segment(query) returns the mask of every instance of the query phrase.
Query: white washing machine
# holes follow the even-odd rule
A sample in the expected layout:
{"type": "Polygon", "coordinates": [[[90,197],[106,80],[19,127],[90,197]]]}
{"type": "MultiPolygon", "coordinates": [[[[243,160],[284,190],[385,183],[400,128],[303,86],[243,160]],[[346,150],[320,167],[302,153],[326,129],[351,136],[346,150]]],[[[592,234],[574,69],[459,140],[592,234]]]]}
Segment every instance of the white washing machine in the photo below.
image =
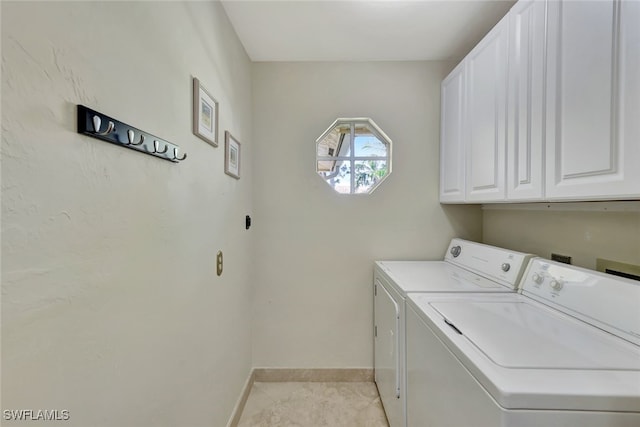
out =
{"type": "Polygon", "coordinates": [[[374,271],[374,358],[375,380],[391,427],[406,427],[405,355],[405,298],[409,292],[457,292],[514,293],[524,270],[531,255],[459,239],[452,239],[443,261],[376,261],[374,271]]]}
{"type": "Polygon", "coordinates": [[[640,282],[536,258],[530,261],[518,294],[410,294],[407,300],[407,421],[409,427],[444,426],[505,427],[636,427],[640,426],[640,282]]]}

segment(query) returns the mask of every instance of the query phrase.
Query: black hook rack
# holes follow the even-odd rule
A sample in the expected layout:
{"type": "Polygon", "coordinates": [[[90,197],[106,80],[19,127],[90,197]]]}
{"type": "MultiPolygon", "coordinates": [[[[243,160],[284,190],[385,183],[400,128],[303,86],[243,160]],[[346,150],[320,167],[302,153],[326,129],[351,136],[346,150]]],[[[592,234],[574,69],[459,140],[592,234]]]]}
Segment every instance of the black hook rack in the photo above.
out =
{"type": "Polygon", "coordinates": [[[78,133],[84,134],[98,139],[153,156],[176,163],[184,160],[188,157],[186,153],[179,157],[179,146],[157,137],[132,126],[82,105],[77,105],[77,117],[78,133]]]}

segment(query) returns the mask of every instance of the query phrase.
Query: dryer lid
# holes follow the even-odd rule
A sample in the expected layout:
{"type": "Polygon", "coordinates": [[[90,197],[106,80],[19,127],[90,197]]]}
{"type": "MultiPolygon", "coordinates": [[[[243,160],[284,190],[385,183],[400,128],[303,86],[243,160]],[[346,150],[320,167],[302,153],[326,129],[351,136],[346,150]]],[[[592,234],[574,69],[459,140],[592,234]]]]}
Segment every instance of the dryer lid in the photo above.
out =
{"type": "Polygon", "coordinates": [[[486,278],[451,264],[441,261],[380,261],[376,263],[392,280],[402,293],[413,292],[510,292],[514,290],[486,278]]]}
{"type": "Polygon", "coordinates": [[[451,301],[431,302],[430,305],[452,325],[456,328],[479,350],[494,363],[505,368],[534,369],[602,370],[624,370],[640,371],[640,347],[630,343],[578,320],[538,305],[529,304],[524,299],[518,302],[474,301],[451,301]]]}

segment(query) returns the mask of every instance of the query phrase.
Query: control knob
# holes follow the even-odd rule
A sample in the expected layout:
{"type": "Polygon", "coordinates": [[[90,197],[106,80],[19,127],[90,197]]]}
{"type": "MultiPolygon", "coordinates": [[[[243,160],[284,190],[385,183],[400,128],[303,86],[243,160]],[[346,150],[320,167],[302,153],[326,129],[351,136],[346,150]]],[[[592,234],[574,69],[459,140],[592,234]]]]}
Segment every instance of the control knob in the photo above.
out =
{"type": "Polygon", "coordinates": [[[461,246],[453,246],[450,251],[454,258],[459,256],[461,252],[461,246]]]}
{"type": "Polygon", "coordinates": [[[507,272],[510,270],[510,264],[508,263],[503,263],[501,266],[502,271],[507,272]]]}
{"type": "Polygon", "coordinates": [[[535,272],[532,276],[532,280],[537,284],[540,285],[544,280],[544,276],[540,274],[536,273],[535,272]]]}
{"type": "Polygon", "coordinates": [[[554,290],[556,291],[560,291],[563,287],[564,283],[561,279],[552,279],[550,283],[550,287],[554,290]]]}

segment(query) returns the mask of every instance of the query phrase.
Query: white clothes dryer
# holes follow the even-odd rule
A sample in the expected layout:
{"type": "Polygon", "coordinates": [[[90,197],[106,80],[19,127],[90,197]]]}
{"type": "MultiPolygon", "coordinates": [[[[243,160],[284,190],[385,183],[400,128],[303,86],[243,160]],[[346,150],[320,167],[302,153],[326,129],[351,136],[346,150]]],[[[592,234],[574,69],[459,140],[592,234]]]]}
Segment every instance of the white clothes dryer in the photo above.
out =
{"type": "Polygon", "coordinates": [[[374,357],[375,379],[387,417],[391,427],[406,427],[405,317],[405,299],[409,293],[440,293],[444,292],[467,293],[514,293],[531,255],[459,239],[452,239],[443,261],[376,261],[374,271],[374,357]]]}
{"type": "Polygon", "coordinates": [[[485,427],[633,427],[640,426],[640,282],[537,258],[532,260],[523,278],[519,294],[410,294],[407,300],[407,426],[412,427],[459,427],[464,426],[485,427]]]}

